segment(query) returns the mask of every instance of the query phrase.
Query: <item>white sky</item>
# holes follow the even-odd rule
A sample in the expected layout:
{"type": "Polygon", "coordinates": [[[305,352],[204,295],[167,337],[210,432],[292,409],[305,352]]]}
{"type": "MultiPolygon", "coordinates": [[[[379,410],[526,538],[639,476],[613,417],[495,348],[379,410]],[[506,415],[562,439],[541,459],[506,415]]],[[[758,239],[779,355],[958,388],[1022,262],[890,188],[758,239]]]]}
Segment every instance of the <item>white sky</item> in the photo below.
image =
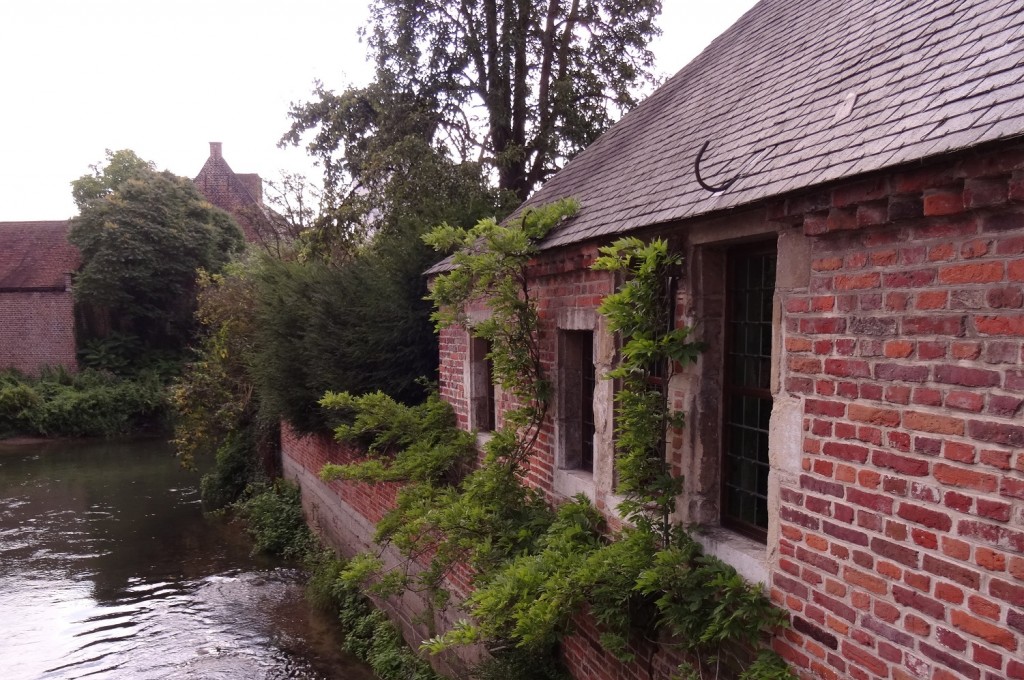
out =
{"type": "MultiPolygon", "coordinates": [[[[182,176],[195,176],[209,155],[208,141],[222,141],[224,157],[235,171],[274,179],[284,170],[318,177],[301,149],[278,150],[276,143],[289,126],[289,103],[308,99],[317,78],[332,90],[366,83],[373,74],[355,32],[366,20],[365,0],[0,0],[0,221],[64,219],[76,213],[68,184],[104,158],[105,149],[132,149],[141,157],[182,176]]],[[[662,35],[653,46],[659,76],[675,73],[754,4],[756,0],[663,0],[662,35]]]]}

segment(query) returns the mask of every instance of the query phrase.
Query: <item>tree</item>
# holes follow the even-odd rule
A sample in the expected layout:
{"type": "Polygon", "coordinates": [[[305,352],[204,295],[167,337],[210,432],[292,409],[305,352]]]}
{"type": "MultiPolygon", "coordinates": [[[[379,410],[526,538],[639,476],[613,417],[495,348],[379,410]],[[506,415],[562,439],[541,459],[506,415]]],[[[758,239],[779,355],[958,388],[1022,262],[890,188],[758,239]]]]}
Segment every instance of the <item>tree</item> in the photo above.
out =
{"type": "Polygon", "coordinates": [[[646,46],[660,32],[654,23],[661,10],[661,0],[389,0],[373,0],[367,39],[379,71],[434,105],[445,140],[464,157],[477,152],[497,170],[499,188],[510,190],[523,200],[570,157],[591,143],[618,115],[635,104],[639,88],[651,81],[652,54],[646,46]],[[479,125],[470,115],[479,106],[483,115],[479,125]]]}
{"type": "Polygon", "coordinates": [[[217,271],[243,246],[242,235],[230,216],[204,201],[190,180],[160,171],[128,150],[107,153],[107,165],[71,183],[80,214],[73,219],[68,239],[81,250],[82,267],[75,279],[75,301],[90,308],[104,310],[109,320],[109,329],[85,329],[88,334],[101,335],[110,330],[137,338],[146,349],[180,351],[193,334],[197,270],[217,271]]]}
{"type": "Polygon", "coordinates": [[[318,214],[311,222],[302,244],[312,254],[339,261],[347,258],[370,240],[378,238],[405,237],[399,233],[419,235],[440,221],[464,220],[467,227],[483,214],[505,213],[515,205],[512,200],[489,187],[482,164],[476,162],[453,160],[447,150],[435,140],[438,121],[431,102],[405,89],[385,73],[377,81],[364,88],[352,88],[338,95],[317,85],[315,101],[292,107],[293,124],[280,143],[300,145],[308,131],[317,130],[305,147],[323,166],[323,187],[318,214]],[[468,207],[471,214],[462,214],[468,207]]]}

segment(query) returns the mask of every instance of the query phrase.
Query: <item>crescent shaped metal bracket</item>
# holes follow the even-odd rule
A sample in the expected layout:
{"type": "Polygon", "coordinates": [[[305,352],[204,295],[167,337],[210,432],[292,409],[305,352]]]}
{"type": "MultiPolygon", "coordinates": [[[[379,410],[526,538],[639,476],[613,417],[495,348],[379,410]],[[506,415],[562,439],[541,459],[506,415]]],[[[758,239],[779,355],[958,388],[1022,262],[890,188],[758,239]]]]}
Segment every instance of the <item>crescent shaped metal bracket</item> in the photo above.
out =
{"type": "Polygon", "coordinates": [[[707,191],[712,193],[716,193],[725,191],[732,186],[734,182],[741,178],[740,172],[732,178],[717,186],[709,184],[701,177],[700,168],[700,164],[703,156],[709,144],[709,141],[705,141],[700,148],[694,162],[694,170],[696,178],[701,187],[707,191]]]}

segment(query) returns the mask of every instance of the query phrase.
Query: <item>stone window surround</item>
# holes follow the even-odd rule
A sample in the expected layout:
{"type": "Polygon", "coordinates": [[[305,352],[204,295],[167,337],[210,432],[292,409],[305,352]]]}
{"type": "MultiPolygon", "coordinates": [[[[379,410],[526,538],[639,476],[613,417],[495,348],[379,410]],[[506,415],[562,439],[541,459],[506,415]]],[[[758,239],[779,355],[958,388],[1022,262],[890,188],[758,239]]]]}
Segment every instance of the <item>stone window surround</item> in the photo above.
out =
{"type": "Polygon", "coordinates": [[[558,311],[556,323],[556,363],[559,367],[554,376],[554,410],[555,434],[555,468],[553,476],[553,493],[566,498],[582,493],[600,507],[613,508],[622,500],[614,495],[613,412],[614,383],[603,376],[613,367],[616,350],[615,338],[607,329],[606,320],[592,308],[564,308],[558,311]],[[566,454],[572,448],[566,444],[571,429],[566,423],[570,409],[570,397],[564,388],[566,380],[561,359],[568,349],[569,340],[564,331],[589,331],[594,334],[593,355],[596,378],[594,393],[594,472],[581,470],[566,454]]]}
{"type": "Polygon", "coordinates": [[[468,402],[468,420],[470,429],[484,435],[492,433],[497,423],[498,386],[487,383],[494,378],[490,375],[486,354],[488,345],[486,340],[474,336],[471,332],[467,332],[467,358],[465,374],[468,402]]]}
{"type": "Polygon", "coordinates": [[[778,560],[778,514],[780,487],[798,485],[801,455],[803,405],[801,398],[789,396],[781,388],[784,372],[782,306],[787,290],[807,288],[809,280],[810,242],[799,230],[779,229],[779,225],[765,221],[760,214],[734,215],[696,225],[686,231],[686,282],[681,300],[687,323],[696,327],[698,337],[710,345],[695,365],[673,378],[672,389],[682,395],[688,422],[681,449],[673,452],[681,461],[685,484],[678,520],[701,527],[694,534],[706,551],[733,566],[746,580],[767,583],[770,567],[778,560]],[[776,239],[778,256],[773,312],[773,329],[771,390],[774,402],[770,423],[769,448],[770,471],[768,499],[770,520],[766,545],[719,526],[720,499],[721,403],[723,363],[722,348],[726,250],[733,245],[776,239]]]}
{"type": "MultiPolygon", "coordinates": [[[[480,430],[480,409],[481,400],[486,401],[488,395],[479,393],[487,388],[483,381],[486,374],[486,360],[480,351],[485,342],[473,335],[472,328],[491,317],[491,309],[484,307],[479,307],[467,311],[467,325],[464,331],[466,335],[466,354],[463,366],[463,383],[465,391],[469,429],[476,434],[478,447],[482,447],[493,435],[494,430],[480,430]]],[[[491,407],[495,409],[494,422],[495,431],[501,427],[502,386],[496,382],[493,386],[493,402],[491,407]]]]}

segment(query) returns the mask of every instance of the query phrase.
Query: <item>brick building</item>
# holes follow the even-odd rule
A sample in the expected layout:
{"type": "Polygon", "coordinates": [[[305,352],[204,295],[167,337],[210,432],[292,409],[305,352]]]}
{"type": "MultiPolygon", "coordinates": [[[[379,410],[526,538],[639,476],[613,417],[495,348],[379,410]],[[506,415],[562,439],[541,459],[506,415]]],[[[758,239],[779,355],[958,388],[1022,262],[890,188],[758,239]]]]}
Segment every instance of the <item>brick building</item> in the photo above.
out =
{"type": "Polygon", "coordinates": [[[74,370],[77,366],[74,330],[74,307],[70,284],[72,273],[78,269],[79,253],[67,240],[68,222],[64,221],[0,222],[0,369],[13,368],[33,376],[44,365],[61,366],[74,370]]]}
{"type": "MultiPolygon", "coordinates": [[[[555,388],[554,410],[531,459],[529,481],[558,499],[584,492],[609,515],[614,515],[612,382],[602,380],[617,346],[596,308],[615,283],[611,274],[589,270],[598,248],[622,234],[664,238],[686,258],[675,305],[677,321],[694,326],[710,349],[670,382],[674,404],[687,412],[687,428],[671,440],[671,463],[687,477],[678,520],[705,526],[704,546],[750,579],[764,582],[793,625],[772,642],[802,678],[1024,679],[1024,59],[1024,2],[1017,0],[907,2],[903,0],[763,0],[692,62],[551,179],[520,210],[570,196],[580,200],[581,212],[549,235],[531,270],[531,286],[541,305],[543,358],[555,388]]],[[[462,328],[442,332],[440,388],[466,429],[487,429],[493,403],[481,346],[462,328]]],[[[626,667],[600,651],[592,630],[586,624],[565,645],[566,658],[577,677],[666,679],[671,664],[651,650],[626,667]]],[[[349,513],[367,523],[366,502],[341,484],[333,489],[349,513]]],[[[285,467],[313,487],[300,455],[290,463],[285,467]]]]}
{"type": "Polygon", "coordinates": [[[211,204],[231,214],[242,230],[247,243],[259,241],[259,229],[271,213],[263,205],[263,185],[261,177],[257,174],[240,174],[233,171],[222,156],[222,142],[210,142],[210,155],[198,174],[193,180],[197,189],[211,204]]]}

